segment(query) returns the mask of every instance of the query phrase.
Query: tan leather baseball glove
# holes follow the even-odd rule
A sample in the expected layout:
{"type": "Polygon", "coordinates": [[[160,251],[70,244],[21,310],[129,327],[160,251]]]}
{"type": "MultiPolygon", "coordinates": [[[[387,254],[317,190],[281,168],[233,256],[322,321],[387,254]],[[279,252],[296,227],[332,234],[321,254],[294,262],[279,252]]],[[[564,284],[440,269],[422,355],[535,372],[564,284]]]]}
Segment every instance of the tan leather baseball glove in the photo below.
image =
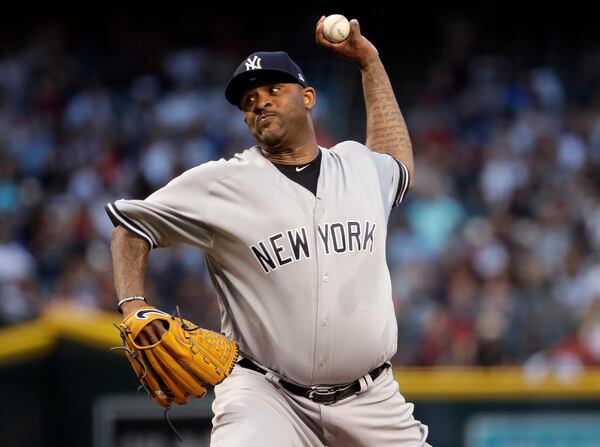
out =
{"type": "Polygon", "coordinates": [[[238,356],[238,347],[236,343],[221,334],[201,328],[186,320],[169,314],[150,306],[145,306],[128,315],[118,327],[124,344],[123,348],[138,378],[153,400],[163,407],[170,407],[172,403],[185,404],[189,396],[202,397],[206,394],[205,384],[216,385],[226,378],[231,372],[238,356]],[[144,328],[155,320],[161,320],[166,330],[158,342],[145,346],[138,337],[144,328]]]}

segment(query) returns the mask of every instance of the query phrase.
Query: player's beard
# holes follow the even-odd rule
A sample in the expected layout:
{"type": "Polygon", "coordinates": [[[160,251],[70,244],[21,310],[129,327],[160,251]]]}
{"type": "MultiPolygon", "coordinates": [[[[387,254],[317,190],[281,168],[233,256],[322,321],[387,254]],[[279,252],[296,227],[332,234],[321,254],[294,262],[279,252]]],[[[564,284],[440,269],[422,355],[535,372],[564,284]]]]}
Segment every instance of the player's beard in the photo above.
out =
{"type": "Polygon", "coordinates": [[[258,139],[259,145],[270,152],[279,152],[278,148],[284,147],[285,136],[283,132],[279,131],[275,132],[265,132],[262,134],[260,139],[258,139]]]}
{"type": "Polygon", "coordinates": [[[273,154],[282,154],[288,152],[294,152],[296,148],[305,144],[307,140],[314,132],[310,119],[307,115],[306,110],[302,105],[298,107],[289,109],[285,113],[277,112],[272,112],[262,120],[258,119],[251,128],[252,133],[260,147],[265,152],[273,154]]]}
{"type": "Polygon", "coordinates": [[[286,132],[276,115],[267,118],[268,121],[264,123],[258,123],[254,133],[254,136],[261,147],[269,152],[275,153],[279,152],[278,148],[281,148],[284,144],[286,132]]]}

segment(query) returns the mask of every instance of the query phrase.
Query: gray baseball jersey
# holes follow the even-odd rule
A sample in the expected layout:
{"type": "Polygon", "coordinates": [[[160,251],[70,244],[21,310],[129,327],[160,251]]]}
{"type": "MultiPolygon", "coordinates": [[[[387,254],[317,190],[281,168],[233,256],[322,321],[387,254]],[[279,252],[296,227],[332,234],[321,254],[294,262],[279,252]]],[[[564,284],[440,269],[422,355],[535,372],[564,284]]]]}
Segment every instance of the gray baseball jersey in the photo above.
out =
{"type": "Polygon", "coordinates": [[[143,238],[153,247],[164,247],[180,242],[196,245],[204,250],[208,268],[219,299],[223,333],[239,342],[241,353],[289,379],[305,386],[346,383],[355,380],[390,358],[396,351],[397,327],[385,250],[388,217],[392,207],[400,203],[408,187],[408,169],[389,155],[372,152],[360,143],[347,141],[328,150],[321,148],[322,158],[316,196],[283,174],[255,146],[227,160],[223,159],[198,166],[182,174],[144,200],[122,200],[106,205],[111,219],[143,238]]]}

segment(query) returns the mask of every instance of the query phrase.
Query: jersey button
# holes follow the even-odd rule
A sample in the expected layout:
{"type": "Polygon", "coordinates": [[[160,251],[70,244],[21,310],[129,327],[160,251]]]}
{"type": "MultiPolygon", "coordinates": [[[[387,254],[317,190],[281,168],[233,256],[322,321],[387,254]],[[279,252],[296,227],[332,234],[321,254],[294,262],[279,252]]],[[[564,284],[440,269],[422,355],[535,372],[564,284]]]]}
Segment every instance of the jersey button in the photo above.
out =
{"type": "Polygon", "coordinates": [[[319,367],[323,367],[326,363],[326,360],[321,360],[319,364],[321,366],[319,367]]]}
{"type": "Polygon", "coordinates": [[[326,284],[329,280],[329,279],[328,275],[324,275],[323,280],[326,284]]]}
{"type": "Polygon", "coordinates": [[[324,320],[323,318],[322,325],[323,326],[327,326],[328,321],[326,317],[324,320]]]}
{"type": "Polygon", "coordinates": [[[309,199],[309,200],[311,203],[315,201],[315,198],[311,196],[309,199]]]}

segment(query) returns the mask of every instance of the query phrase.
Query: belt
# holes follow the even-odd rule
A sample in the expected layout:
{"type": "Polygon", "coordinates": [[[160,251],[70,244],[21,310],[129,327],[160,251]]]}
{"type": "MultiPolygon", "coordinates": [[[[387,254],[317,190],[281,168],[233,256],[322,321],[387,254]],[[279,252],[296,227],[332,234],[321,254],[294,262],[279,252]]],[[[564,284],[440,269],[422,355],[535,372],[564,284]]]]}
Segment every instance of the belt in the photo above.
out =
{"type": "MultiPolygon", "coordinates": [[[[309,399],[316,403],[325,404],[331,404],[351,396],[359,392],[361,389],[360,379],[346,385],[327,387],[318,386],[314,387],[303,387],[289,382],[279,378],[279,384],[284,388],[292,393],[309,399]]],[[[242,358],[237,364],[245,368],[258,372],[265,375],[267,371],[246,358],[242,358]]],[[[374,382],[390,364],[386,362],[372,370],[368,373],[374,382]]]]}

